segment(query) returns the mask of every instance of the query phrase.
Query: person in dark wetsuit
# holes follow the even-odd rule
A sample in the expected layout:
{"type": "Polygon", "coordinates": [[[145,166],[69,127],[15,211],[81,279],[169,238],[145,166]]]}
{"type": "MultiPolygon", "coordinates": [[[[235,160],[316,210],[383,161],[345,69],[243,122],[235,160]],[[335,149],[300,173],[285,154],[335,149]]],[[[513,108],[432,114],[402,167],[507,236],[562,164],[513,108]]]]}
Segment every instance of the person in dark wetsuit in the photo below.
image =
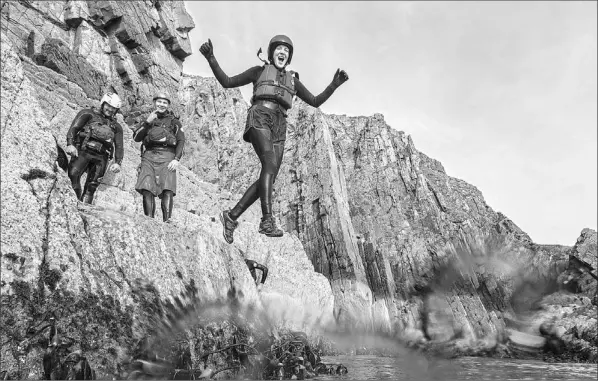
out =
{"type": "Polygon", "coordinates": [[[265,266],[253,260],[247,259],[245,259],[245,262],[250,271],[251,275],[255,282],[257,282],[257,277],[256,270],[261,270],[262,272],[262,276],[260,281],[258,285],[257,283],[258,290],[261,290],[262,286],[265,282],[268,274],[268,268],[265,266]]]}
{"type": "Polygon", "coordinates": [[[185,135],[180,122],[168,108],[171,104],[170,97],[164,93],[159,93],[153,98],[155,109],[134,133],[134,141],[142,143],[142,159],[135,189],[143,195],[143,202],[144,214],[153,218],[155,213],[155,196],[161,198],[161,206],[164,222],[169,222],[172,215],[173,203],[173,198],[176,194],[176,170],[179,166],[179,162],[182,156],[185,142],[185,135]]]}
{"type": "Polygon", "coordinates": [[[343,70],[337,70],[330,85],[316,97],[306,89],[294,72],[285,70],[286,65],[291,62],[293,54],[293,43],[287,36],[277,35],[271,39],[268,48],[268,62],[262,66],[255,66],[236,76],[228,77],[220,67],[215,57],[211,40],[201,45],[200,51],[206,58],[216,78],[224,88],[233,88],[253,83],[252,105],[248,111],[246,126],[243,136],[244,141],[251,143],[261,163],[260,177],[246,191],[239,202],[230,210],[224,210],[220,216],[224,229],[223,236],[228,243],[232,243],[234,230],[238,225],[237,218],[259,198],[261,203],[262,217],[258,232],[271,237],[282,237],[284,232],[277,226],[272,214],[272,188],[282,162],[286,135],[286,120],[287,112],[292,106],[292,102],[295,95],[312,107],[318,107],[324,103],[338,87],[348,80],[348,74],[343,70]]]}
{"type": "Polygon", "coordinates": [[[68,174],[78,199],[86,203],[92,204],[94,195],[107,168],[108,163],[112,157],[112,152],[114,152],[115,161],[110,168],[113,172],[119,172],[124,155],[123,134],[122,126],[114,118],[122,104],[118,94],[108,93],[100,100],[100,111],[85,109],[79,112],[71,124],[66,138],[67,142],[66,153],[72,157],[68,166],[68,174]],[[81,191],[80,177],[87,171],[87,177],[83,191],[81,191]]]}

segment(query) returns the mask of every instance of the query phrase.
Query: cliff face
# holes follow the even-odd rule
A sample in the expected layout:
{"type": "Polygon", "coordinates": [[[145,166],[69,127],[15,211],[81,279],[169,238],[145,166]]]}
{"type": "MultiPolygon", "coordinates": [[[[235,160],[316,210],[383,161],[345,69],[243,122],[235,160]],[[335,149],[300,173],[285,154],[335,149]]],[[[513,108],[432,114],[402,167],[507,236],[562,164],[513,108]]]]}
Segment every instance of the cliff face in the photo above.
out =
{"type": "MultiPolygon", "coordinates": [[[[179,171],[173,224],[162,224],[159,210],[156,220],[143,217],[140,197],[134,188],[140,158],[138,144],[133,142],[131,129],[150,105],[156,91],[167,89],[175,96],[174,109],[180,115],[186,106],[175,99],[181,83],[182,60],[191,52],[187,32],[194,26],[181,1],[116,2],[47,1],[2,2],[2,90],[1,135],[2,279],[2,375],[11,378],[42,378],[42,355],[52,340],[58,336],[70,343],[70,351],[85,355],[98,377],[127,377],[122,366],[132,359],[149,336],[163,338],[163,344],[182,337],[184,356],[191,356],[187,366],[202,369],[199,355],[227,345],[233,338],[233,326],[220,318],[214,325],[192,330],[192,324],[177,328],[164,322],[175,316],[195,322],[211,308],[225,316],[230,298],[249,311],[240,315],[269,321],[270,327],[310,331],[315,324],[325,324],[332,319],[333,297],[327,278],[315,272],[297,237],[288,236],[271,244],[256,233],[259,220],[248,214],[246,222],[238,232],[235,247],[224,243],[217,211],[231,196],[185,167],[179,171]],[[60,168],[59,147],[65,148],[65,135],[76,113],[85,107],[98,107],[100,98],[106,90],[116,91],[124,101],[125,158],[120,173],[106,172],[92,206],[78,203],[65,170],[60,168]],[[259,296],[243,259],[251,258],[271,268],[269,278],[259,296]],[[50,321],[54,321],[59,334],[49,336],[50,321]]],[[[191,155],[182,164],[192,167],[191,155]]],[[[190,131],[190,148],[196,136],[190,131]]]]}
{"type": "MultiPolygon", "coordinates": [[[[181,1],[132,1],[36,1],[2,2],[2,249],[2,299],[12,313],[2,316],[2,370],[22,378],[39,377],[39,361],[47,342],[40,338],[49,317],[55,317],[60,332],[67,332],[101,376],[124,375],[118,369],[138,342],[152,332],[156,317],[169,308],[168,300],[194,291],[202,303],[220,301],[234,295],[246,306],[255,306],[276,326],[302,330],[334,320],[342,328],[393,333],[414,341],[422,339],[438,342],[454,339],[501,338],[512,321],[524,316],[534,322],[527,331],[534,334],[549,315],[534,315],[534,305],[554,305],[553,312],[571,317],[564,339],[572,345],[595,346],[596,333],[581,323],[573,304],[582,303],[584,314],[595,313],[596,282],[590,273],[596,269],[595,232],[585,230],[574,248],[536,244],[506,216],[491,210],[476,187],[447,175],[441,164],[418,151],[410,137],[389,127],[380,115],[357,117],[327,115],[298,102],[289,116],[285,159],[275,186],[275,213],[287,234],[281,239],[266,239],[257,233],[260,214],[258,202],[243,215],[232,246],[224,243],[217,213],[234,205],[248,185],[258,177],[259,163],[250,145],[241,140],[248,107],[238,89],[224,90],[214,79],[182,75],[183,59],[192,52],[187,33],[194,26],[181,1]],[[115,90],[125,102],[122,122],[125,132],[125,157],[120,174],[106,172],[92,207],[77,202],[66,173],[57,164],[57,146],[65,148],[65,136],[73,117],[84,107],[96,106],[105,90],[115,90]],[[140,157],[130,129],[151,109],[151,97],[160,89],[173,94],[173,106],[185,128],[187,143],[179,175],[172,225],[162,224],[159,209],[155,221],[143,216],[140,197],[134,189],[140,157]],[[242,259],[251,258],[269,267],[270,273],[263,291],[258,295],[242,259]],[[585,297],[572,303],[570,293],[585,297]]],[[[195,367],[198,353],[220,347],[231,340],[231,330],[220,327],[224,333],[206,345],[205,334],[186,332],[189,352],[195,367]]]]}
{"type": "MultiPolygon", "coordinates": [[[[531,276],[549,279],[556,278],[566,265],[566,248],[535,245],[527,235],[505,216],[492,210],[485,202],[480,191],[463,181],[448,176],[439,162],[417,151],[410,137],[389,127],[380,115],[356,118],[323,114],[299,102],[288,117],[289,129],[284,161],[275,188],[276,212],[286,231],[299,237],[315,269],[330,280],[335,297],[335,316],[338,321],[357,329],[374,329],[389,332],[413,328],[421,330],[432,339],[445,339],[458,335],[475,338],[504,331],[504,313],[512,313],[511,298],[521,279],[531,276]]],[[[221,187],[241,192],[258,176],[259,164],[247,145],[239,147],[244,118],[237,118],[237,124],[221,123],[214,127],[211,143],[215,145],[221,187]]],[[[213,166],[202,166],[203,173],[217,170],[213,166]]]]}

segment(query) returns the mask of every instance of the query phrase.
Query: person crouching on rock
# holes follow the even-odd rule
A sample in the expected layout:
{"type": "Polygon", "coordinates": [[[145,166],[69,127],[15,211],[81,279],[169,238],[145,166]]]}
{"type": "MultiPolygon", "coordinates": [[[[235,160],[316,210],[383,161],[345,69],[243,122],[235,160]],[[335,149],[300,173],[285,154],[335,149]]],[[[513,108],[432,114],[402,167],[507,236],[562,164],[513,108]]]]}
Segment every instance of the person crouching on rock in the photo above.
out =
{"type": "Polygon", "coordinates": [[[121,100],[117,94],[107,93],[101,99],[99,112],[93,109],[85,109],[79,112],[73,121],[67,133],[67,142],[66,153],[72,157],[68,167],[68,174],[78,199],[91,205],[95,193],[105,172],[114,151],[115,161],[110,168],[112,172],[119,172],[124,155],[123,136],[122,126],[115,120],[115,116],[122,105],[121,100]],[[80,177],[87,171],[87,177],[83,191],[81,191],[80,177]]]}
{"type": "Polygon", "coordinates": [[[348,74],[343,70],[337,70],[330,85],[320,94],[316,96],[309,92],[299,80],[297,74],[284,68],[293,60],[293,42],[286,35],[277,35],[271,39],[268,48],[268,61],[264,60],[265,66],[255,66],[236,76],[228,77],[220,67],[215,57],[211,40],[201,45],[200,51],[206,58],[216,78],[224,88],[233,88],[253,83],[252,105],[249,109],[243,139],[252,144],[261,164],[260,177],[246,191],[238,203],[230,210],[224,210],[220,216],[224,229],[223,236],[228,243],[232,243],[234,230],[238,225],[237,218],[259,198],[261,203],[262,217],[258,232],[269,237],[283,237],[283,231],[277,226],[272,214],[272,188],[282,162],[286,135],[286,122],[287,112],[291,107],[295,95],[312,107],[318,107],[324,103],[338,87],[348,80],[348,74]]]}
{"type": "Polygon", "coordinates": [[[155,213],[155,196],[161,198],[161,206],[164,222],[169,222],[172,214],[173,204],[173,198],[176,194],[176,171],[179,166],[179,162],[183,153],[185,138],[181,123],[169,109],[171,101],[168,95],[164,93],[159,93],[153,99],[155,109],[135,132],[133,137],[135,142],[142,142],[142,159],[135,189],[143,196],[143,204],[144,214],[153,218],[155,213]]]}

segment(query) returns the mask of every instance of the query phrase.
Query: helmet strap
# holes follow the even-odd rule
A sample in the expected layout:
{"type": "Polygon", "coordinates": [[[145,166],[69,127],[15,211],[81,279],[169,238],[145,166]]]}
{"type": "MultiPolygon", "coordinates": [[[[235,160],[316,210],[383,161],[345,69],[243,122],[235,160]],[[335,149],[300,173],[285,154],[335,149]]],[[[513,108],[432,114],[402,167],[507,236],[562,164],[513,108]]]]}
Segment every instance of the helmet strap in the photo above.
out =
{"type": "Polygon", "coordinates": [[[268,65],[269,64],[271,63],[266,59],[261,58],[260,56],[262,53],[262,48],[260,47],[257,53],[257,56],[259,60],[268,65]]]}

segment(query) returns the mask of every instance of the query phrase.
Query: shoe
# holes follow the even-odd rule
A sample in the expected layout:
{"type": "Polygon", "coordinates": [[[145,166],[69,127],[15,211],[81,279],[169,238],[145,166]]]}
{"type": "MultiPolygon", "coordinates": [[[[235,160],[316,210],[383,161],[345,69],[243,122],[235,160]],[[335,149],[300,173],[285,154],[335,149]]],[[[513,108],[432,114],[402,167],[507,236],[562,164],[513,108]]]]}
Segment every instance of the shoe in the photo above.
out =
{"type": "Polygon", "coordinates": [[[282,237],[284,233],[281,229],[277,227],[274,217],[270,216],[269,218],[263,219],[262,220],[259,226],[259,232],[260,234],[264,234],[269,237],[282,237]]]}
{"type": "Polygon", "coordinates": [[[220,219],[223,226],[223,237],[227,243],[232,244],[234,239],[233,237],[234,231],[238,227],[238,222],[233,220],[229,215],[229,210],[224,210],[220,215],[220,219]]]}

